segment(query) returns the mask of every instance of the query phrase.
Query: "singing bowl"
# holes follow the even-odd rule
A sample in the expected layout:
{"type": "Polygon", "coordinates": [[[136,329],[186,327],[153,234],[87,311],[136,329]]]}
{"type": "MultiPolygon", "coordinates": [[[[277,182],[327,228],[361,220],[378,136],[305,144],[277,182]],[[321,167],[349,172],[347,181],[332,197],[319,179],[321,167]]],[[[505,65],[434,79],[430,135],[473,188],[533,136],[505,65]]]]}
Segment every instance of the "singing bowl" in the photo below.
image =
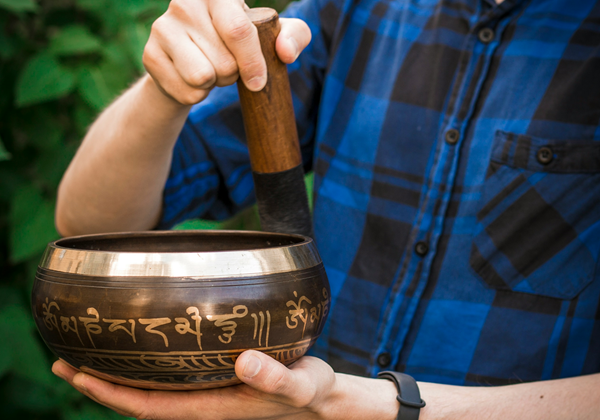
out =
{"type": "Polygon", "coordinates": [[[112,382],[147,389],[182,390],[213,388],[240,383],[234,372],[235,359],[246,349],[259,349],[287,366],[303,356],[322,331],[330,306],[329,284],[322,263],[312,239],[303,236],[259,232],[215,231],[170,231],[92,235],[62,239],[49,244],[38,267],[32,294],[32,309],[37,327],[44,341],[55,354],[75,368],[112,382]]]}

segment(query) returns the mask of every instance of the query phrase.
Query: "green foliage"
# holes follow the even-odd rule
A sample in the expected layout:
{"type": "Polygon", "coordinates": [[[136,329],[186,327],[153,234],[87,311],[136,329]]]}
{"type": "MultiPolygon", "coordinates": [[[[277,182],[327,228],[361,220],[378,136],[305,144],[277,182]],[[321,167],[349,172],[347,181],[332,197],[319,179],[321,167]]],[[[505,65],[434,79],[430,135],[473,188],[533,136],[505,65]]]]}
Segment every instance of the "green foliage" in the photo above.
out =
{"type": "MultiPolygon", "coordinates": [[[[31,319],[29,306],[30,292],[38,262],[47,243],[58,238],[54,225],[55,200],[59,182],[87,129],[99,112],[144,72],[141,57],[153,21],[168,8],[169,0],[0,0],[0,178],[0,338],[0,419],[81,420],[117,419],[122,417],[84,397],[63,381],[51,374],[50,365],[55,358],[41,341],[31,319]]],[[[230,220],[221,223],[198,220],[185,222],[177,228],[200,229],[259,229],[255,207],[230,220]]],[[[281,9],[289,0],[249,0],[249,6],[269,6],[281,9]]]]}
{"type": "Polygon", "coordinates": [[[152,23],[168,6],[169,0],[0,0],[0,126],[0,307],[0,416],[3,420],[22,419],[75,420],[116,419],[122,417],[88,399],[51,373],[50,367],[54,357],[39,338],[30,314],[29,297],[37,264],[47,243],[59,237],[54,226],[55,197],[59,182],[85,132],[98,113],[142,74],[141,56],[152,23]]]}
{"type": "Polygon", "coordinates": [[[32,257],[37,257],[41,251],[43,251],[47,243],[58,238],[58,235],[54,227],[54,205],[50,200],[44,199],[39,190],[32,186],[28,185],[16,193],[12,201],[11,211],[9,216],[10,228],[10,258],[11,262],[16,263],[24,261],[32,257]]]}
{"type": "Polygon", "coordinates": [[[66,409],[61,420],[114,420],[123,419],[123,417],[113,412],[108,411],[97,405],[90,402],[87,402],[76,408],[70,408],[66,409]]]}
{"type": "Polygon", "coordinates": [[[20,12],[33,11],[37,10],[38,6],[34,0],[0,0],[0,8],[4,8],[10,10],[14,12],[20,12]]]}
{"type": "Polygon", "coordinates": [[[59,30],[56,34],[52,36],[49,47],[49,52],[54,55],[59,56],[65,56],[101,52],[102,48],[100,39],[92,34],[85,26],[79,25],[69,25],[59,30]]]}
{"type": "Polygon", "coordinates": [[[73,72],[69,69],[61,65],[57,59],[51,55],[44,52],[31,58],[27,63],[19,78],[17,86],[17,106],[25,106],[53,99],[61,98],[68,94],[74,86],[75,78],[73,72]]]}
{"type": "Polygon", "coordinates": [[[9,370],[19,377],[29,380],[38,384],[43,387],[52,387],[54,384],[54,379],[47,368],[48,364],[43,349],[34,334],[34,326],[29,311],[22,305],[13,303],[0,310],[0,333],[2,337],[11,337],[10,342],[3,340],[0,345],[1,352],[4,353],[5,361],[10,363],[6,370],[9,370]]]}
{"type": "Polygon", "coordinates": [[[10,153],[8,153],[3,144],[1,138],[0,139],[0,161],[6,160],[10,159],[10,153]]]}

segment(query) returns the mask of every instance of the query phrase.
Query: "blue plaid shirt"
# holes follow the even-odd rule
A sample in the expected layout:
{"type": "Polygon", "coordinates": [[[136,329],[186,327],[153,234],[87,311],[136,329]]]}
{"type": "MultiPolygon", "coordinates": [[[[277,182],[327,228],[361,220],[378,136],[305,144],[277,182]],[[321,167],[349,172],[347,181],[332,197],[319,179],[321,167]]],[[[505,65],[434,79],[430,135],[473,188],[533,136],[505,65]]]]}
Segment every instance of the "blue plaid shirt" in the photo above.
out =
{"type": "MultiPolygon", "coordinates": [[[[327,327],[313,351],[339,371],[371,376],[386,368],[404,371],[420,380],[454,384],[503,384],[572,376],[600,372],[600,2],[590,0],[520,1],[506,0],[499,6],[491,0],[304,0],[291,6],[285,14],[305,19],[313,32],[313,41],[290,70],[305,167],[315,171],[314,233],[331,283],[333,305],[327,327]]],[[[215,90],[205,102],[193,108],[174,152],[172,168],[165,190],[162,228],[191,217],[222,219],[251,204],[255,198],[235,87],[215,90]]]]}

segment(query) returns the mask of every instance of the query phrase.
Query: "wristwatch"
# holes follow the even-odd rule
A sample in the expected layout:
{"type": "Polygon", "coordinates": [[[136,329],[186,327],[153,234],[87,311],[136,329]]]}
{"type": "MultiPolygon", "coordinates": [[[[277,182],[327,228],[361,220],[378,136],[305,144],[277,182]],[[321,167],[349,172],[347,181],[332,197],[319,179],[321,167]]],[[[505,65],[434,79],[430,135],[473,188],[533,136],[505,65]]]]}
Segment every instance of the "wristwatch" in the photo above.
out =
{"type": "Polygon", "coordinates": [[[403,373],[391,371],[382,371],[377,376],[378,378],[382,378],[390,380],[395,383],[398,390],[398,395],[396,398],[400,405],[397,420],[418,420],[420,411],[420,409],[427,404],[421,399],[419,389],[415,379],[408,375],[403,373]]]}

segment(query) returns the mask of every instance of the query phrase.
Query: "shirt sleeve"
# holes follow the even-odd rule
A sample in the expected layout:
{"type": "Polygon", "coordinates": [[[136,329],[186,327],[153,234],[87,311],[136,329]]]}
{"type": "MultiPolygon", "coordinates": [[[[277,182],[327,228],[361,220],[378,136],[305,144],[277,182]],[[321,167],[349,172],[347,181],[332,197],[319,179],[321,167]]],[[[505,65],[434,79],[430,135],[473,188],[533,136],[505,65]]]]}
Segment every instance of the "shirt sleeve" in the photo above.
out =
{"type": "MultiPolygon", "coordinates": [[[[206,100],[192,108],[174,149],[170,173],[164,189],[162,218],[157,228],[165,229],[187,219],[198,218],[221,220],[230,217],[240,210],[253,204],[255,200],[252,177],[236,85],[214,89],[206,100]]],[[[311,170],[316,121],[318,113],[318,105],[323,79],[331,45],[331,34],[337,23],[340,8],[331,0],[304,0],[291,4],[281,16],[300,18],[308,24],[312,33],[312,41],[296,61],[288,67],[305,171],[311,170]]]]}

